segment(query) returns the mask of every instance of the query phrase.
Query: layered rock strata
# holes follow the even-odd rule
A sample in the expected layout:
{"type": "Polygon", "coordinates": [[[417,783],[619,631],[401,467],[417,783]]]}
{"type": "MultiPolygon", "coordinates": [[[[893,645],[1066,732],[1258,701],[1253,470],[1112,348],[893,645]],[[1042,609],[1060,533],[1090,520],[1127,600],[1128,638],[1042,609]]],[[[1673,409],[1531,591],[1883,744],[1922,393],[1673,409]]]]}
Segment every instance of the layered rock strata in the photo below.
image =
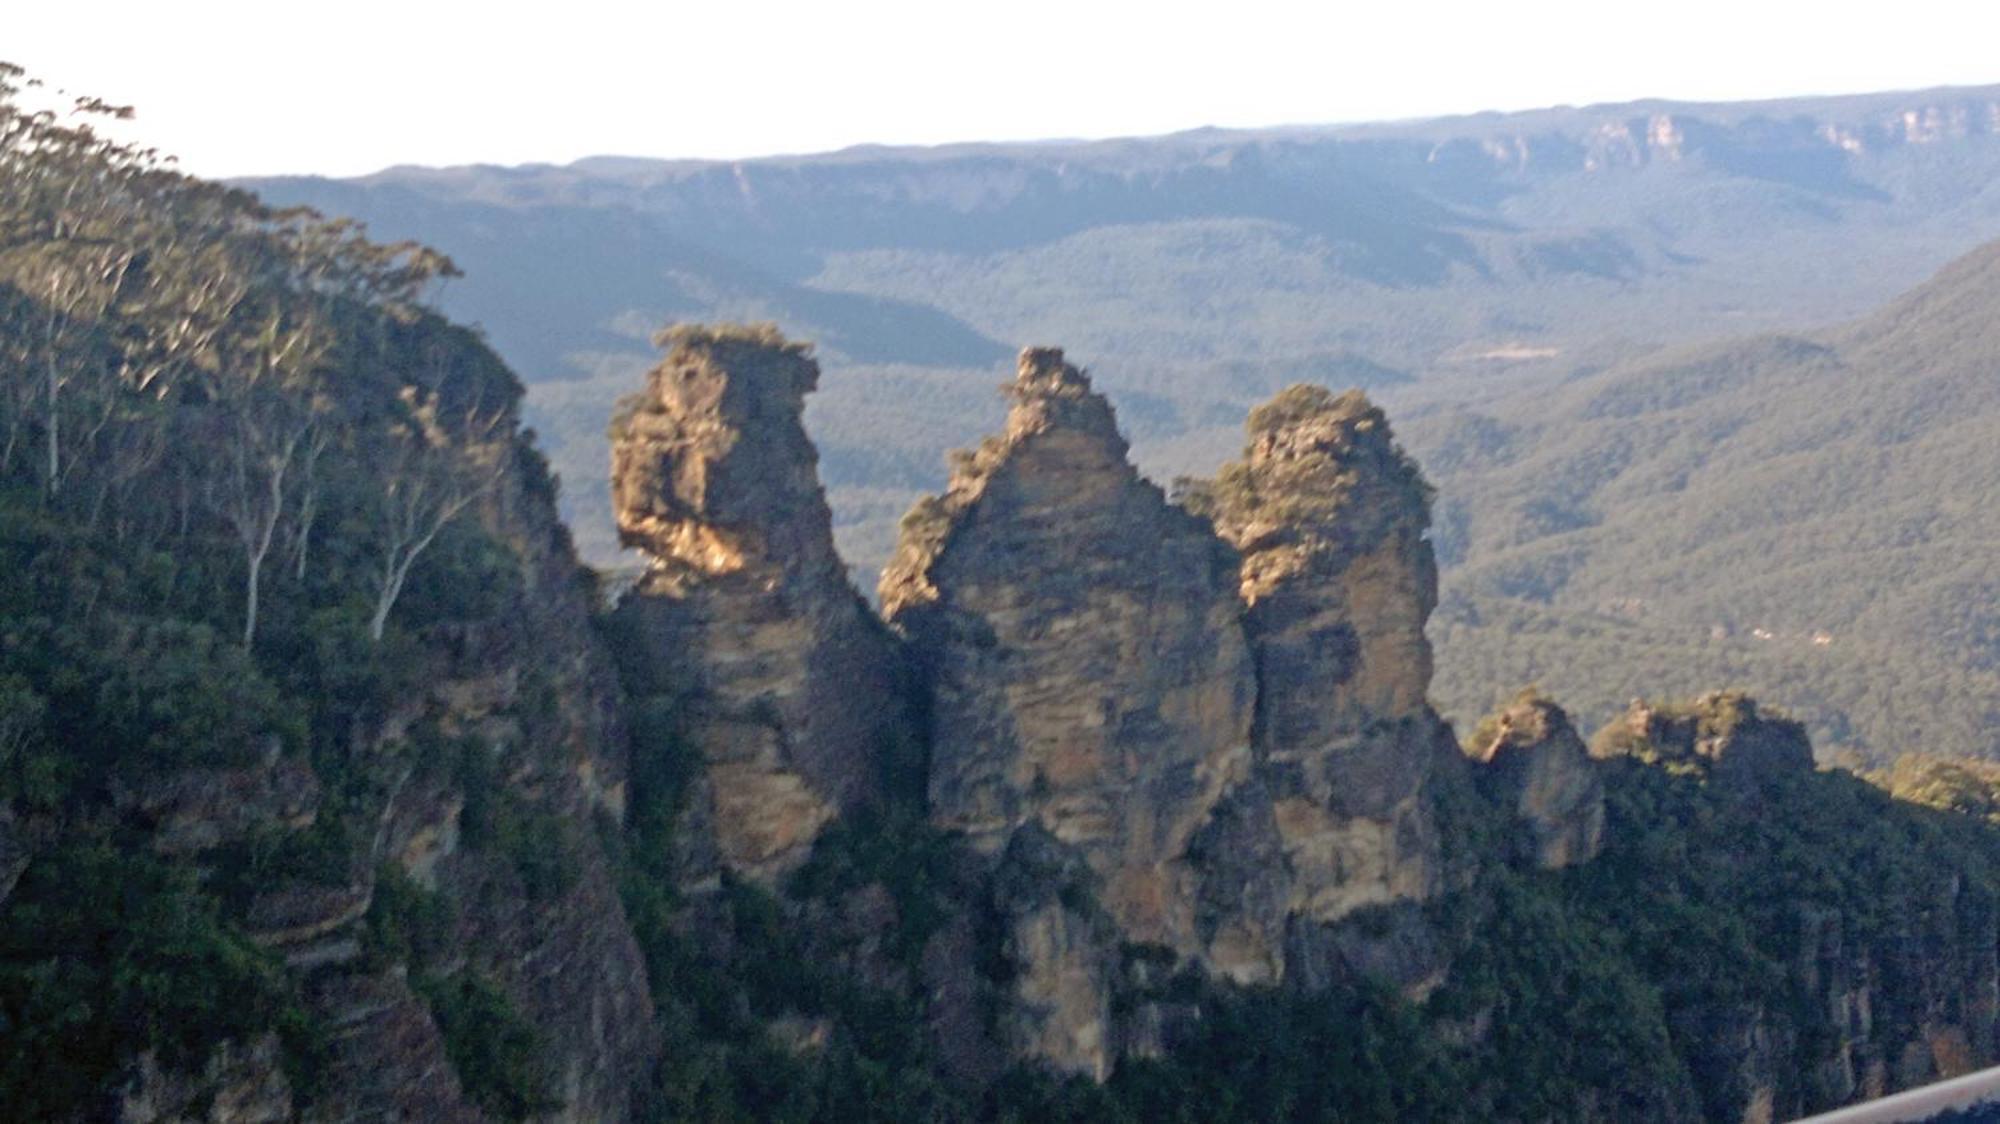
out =
{"type": "Polygon", "coordinates": [[[646,552],[650,566],[618,608],[653,680],[644,687],[669,702],[680,717],[680,734],[704,763],[719,861],[736,872],[769,882],[803,861],[821,830],[840,814],[880,798],[887,748],[905,743],[895,648],[848,581],[831,539],[831,516],[816,474],[817,454],[802,426],[803,402],[821,375],[806,345],[788,342],[771,328],[689,328],[662,336],[669,350],[641,393],[624,401],[613,424],[613,492],[623,542],[646,552]]]}
{"type": "MultiPolygon", "coordinates": [[[[1236,558],[1203,521],[1175,507],[1132,467],[1109,405],[1056,349],[1031,349],[1022,355],[1005,432],[958,459],[944,496],[922,502],[905,519],[902,546],[880,584],[884,612],[907,637],[930,694],[929,804],[934,823],[961,831],[979,852],[1019,854],[1032,834],[1040,867],[1058,850],[1081,861],[1097,884],[1096,895],[1124,941],[1163,945],[1188,956],[1200,953],[1187,844],[1228,790],[1248,777],[1253,680],[1233,589],[1236,558]]],[[[1051,947],[1089,929],[1054,907],[1023,912],[1024,986],[1040,987],[1048,957],[1076,960],[1058,975],[1090,975],[1102,957],[1088,950],[1051,947]]],[[[1089,1056],[1083,1068],[1101,1068],[1103,1033],[1079,1030],[1063,1038],[1089,1056]]],[[[1066,1000],[1044,998],[1035,1005],[1059,1009],[1066,1000]]]]}

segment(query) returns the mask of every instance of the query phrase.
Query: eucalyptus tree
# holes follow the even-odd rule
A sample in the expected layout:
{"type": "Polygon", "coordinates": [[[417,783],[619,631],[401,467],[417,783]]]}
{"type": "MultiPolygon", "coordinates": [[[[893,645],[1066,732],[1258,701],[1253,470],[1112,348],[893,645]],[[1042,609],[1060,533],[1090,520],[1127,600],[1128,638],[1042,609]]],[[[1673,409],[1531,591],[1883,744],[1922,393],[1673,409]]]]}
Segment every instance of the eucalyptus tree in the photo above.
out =
{"type": "Polygon", "coordinates": [[[243,643],[246,648],[255,642],[263,569],[296,491],[293,474],[329,406],[319,382],[330,341],[325,321],[312,309],[278,309],[269,312],[256,333],[244,341],[242,359],[218,380],[223,420],[216,437],[222,441],[226,459],[218,505],[242,550],[245,569],[243,643]]]}
{"type": "Polygon", "coordinates": [[[386,454],[380,466],[382,487],[379,523],[379,578],[368,632],[373,641],[381,641],[389,616],[416,562],[459,515],[495,488],[507,468],[512,450],[512,415],[508,408],[468,408],[450,417],[440,407],[438,393],[407,385],[399,395],[406,412],[388,432],[386,454]]]}

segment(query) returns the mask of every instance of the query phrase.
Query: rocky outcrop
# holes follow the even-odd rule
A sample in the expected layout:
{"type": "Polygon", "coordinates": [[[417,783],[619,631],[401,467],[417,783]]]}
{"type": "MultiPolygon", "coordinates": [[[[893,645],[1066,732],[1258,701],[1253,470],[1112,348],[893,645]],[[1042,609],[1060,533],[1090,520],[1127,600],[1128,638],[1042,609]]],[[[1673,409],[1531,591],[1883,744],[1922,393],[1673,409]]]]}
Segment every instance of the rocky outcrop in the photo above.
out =
{"type": "Polygon", "coordinates": [[[1095,900],[1098,878],[1077,847],[1063,844],[1039,822],[1030,821],[1013,832],[994,876],[993,904],[1011,984],[1011,1000],[998,1019],[1001,1043],[1013,1057],[1039,1059],[1058,1069],[1104,1080],[1115,1061],[1112,992],[1119,965],[1119,927],[1095,900]]]}
{"type": "Polygon", "coordinates": [[[1249,440],[1241,459],[1224,467],[1213,481],[1183,481],[1184,499],[1214,520],[1216,530],[1242,552],[1240,586],[1259,669],[1258,740],[1279,756],[1312,752],[1377,723],[1413,718],[1426,712],[1433,657],[1423,627],[1436,604],[1436,565],[1427,540],[1429,492],[1416,467],[1395,444],[1384,414],[1357,391],[1337,396],[1319,387],[1299,384],[1252,412],[1246,425],[1249,440]]]}
{"type": "Polygon", "coordinates": [[[280,756],[278,742],[274,736],[261,764],[232,769],[194,769],[138,776],[114,783],[115,806],[148,831],[154,851],[170,855],[189,855],[260,830],[298,830],[312,825],[322,793],[318,779],[304,760],[280,756]]]}
{"type": "Polygon", "coordinates": [[[1100,1074],[1121,1049],[1154,1049],[1174,1017],[1164,1006],[1124,1003],[1120,1025],[1105,1024],[1108,996],[1129,973],[1113,950],[1143,948],[1237,984],[1296,981],[1307,988],[1395,963],[1394,982],[1421,989],[1438,968],[1420,933],[1376,946],[1336,926],[1361,908],[1423,901],[1444,883],[1431,780],[1460,761],[1449,732],[1425,701],[1432,665],[1422,626],[1436,599],[1425,487],[1366,401],[1298,387],[1253,414],[1246,458],[1171,504],[1132,468],[1109,406],[1058,350],[1023,352],[1005,431],[955,460],[947,491],[914,507],[879,591],[886,616],[907,639],[930,717],[929,813],[1009,871],[1028,863],[1046,889],[1000,910],[1014,961],[1011,1043],[1064,1069],[1100,1074]]]}
{"type": "Polygon", "coordinates": [[[273,1124],[296,1119],[292,1090],[280,1063],[277,1034],[263,1034],[247,1046],[227,1040],[212,1053],[199,1073],[182,1073],[162,1068],[152,1052],[135,1060],[125,1086],[119,1091],[112,1119],[119,1124],[166,1124],[170,1122],[203,1122],[207,1124],[273,1124]]]}
{"type": "Polygon", "coordinates": [[[1186,846],[1228,788],[1247,777],[1253,681],[1233,590],[1235,559],[1204,522],[1176,508],[1131,466],[1108,404],[1057,350],[1023,352],[1005,432],[958,461],[945,495],[919,504],[905,520],[903,543],[881,583],[883,611],[907,636],[930,697],[930,809],[935,823],[963,832],[978,850],[997,854],[1025,826],[1034,825],[1082,856],[1099,881],[1099,897],[1126,940],[1164,944],[1190,954],[1198,949],[1186,846]]]}
{"type": "Polygon", "coordinates": [[[1433,661],[1423,627],[1436,602],[1436,566],[1426,535],[1429,493],[1413,463],[1394,445],[1385,417],[1357,391],[1338,397],[1319,387],[1294,386],[1250,414],[1245,454],[1210,481],[1183,481],[1182,502],[1213,519],[1218,532],[1242,553],[1239,588],[1258,674],[1255,739],[1262,782],[1269,791],[1279,847],[1292,873],[1286,913],[1332,922],[1363,906],[1427,898],[1442,885],[1443,869],[1426,787],[1435,772],[1452,764],[1450,733],[1426,702],[1433,661]]]}
{"type": "Polygon", "coordinates": [[[1552,702],[1530,693],[1485,721],[1474,733],[1470,753],[1482,767],[1475,774],[1478,784],[1496,805],[1512,812],[1515,826],[1507,858],[1552,870],[1587,861],[1602,850],[1605,820],[1604,779],[1565,712],[1552,702]]]}
{"type": "Polygon", "coordinates": [[[787,342],[772,329],[693,329],[663,335],[669,350],[642,393],[624,402],[614,423],[613,487],[622,540],[648,554],[649,568],[618,609],[626,632],[641,646],[646,692],[670,701],[679,716],[680,735],[704,762],[719,856],[730,869],[768,882],[802,861],[821,830],[841,813],[880,799],[887,754],[907,742],[895,649],[850,585],[832,543],[831,518],[816,473],[817,455],[802,427],[803,401],[820,376],[806,346],[787,342]]]}
{"type": "Polygon", "coordinates": [[[316,1105],[313,1117],[334,1120],[421,1120],[452,1124],[472,1124],[485,1118],[466,1098],[430,1009],[412,990],[400,969],[380,972],[330,973],[314,980],[307,996],[327,1028],[326,1084],[331,1088],[316,1105]]]}
{"type": "Polygon", "coordinates": [[[1804,726],[1791,718],[1763,713],[1754,699],[1734,690],[1705,694],[1683,705],[1634,702],[1626,714],[1606,727],[1593,740],[1591,752],[1599,756],[1633,755],[1645,760],[1691,765],[1704,769],[1719,780],[1748,789],[1767,781],[1814,770],[1814,754],[1804,726]]]}
{"type": "Polygon", "coordinates": [[[1108,404],[1056,349],[1023,352],[1005,431],[956,461],[946,493],[920,503],[905,519],[902,545],[880,584],[884,614],[906,637],[929,698],[930,817],[998,862],[998,909],[1013,968],[1013,1000],[1006,1037],[1021,1054],[1101,1077],[1114,1058],[1108,1010],[1120,943],[1156,945],[1199,960],[1232,936],[1202,913],[1191,844],[1229,791],[1249,778],[1253,677],[1234,591],[1236,559],[1205,522],[1175,507],[1131,466],[1108,404]]]}

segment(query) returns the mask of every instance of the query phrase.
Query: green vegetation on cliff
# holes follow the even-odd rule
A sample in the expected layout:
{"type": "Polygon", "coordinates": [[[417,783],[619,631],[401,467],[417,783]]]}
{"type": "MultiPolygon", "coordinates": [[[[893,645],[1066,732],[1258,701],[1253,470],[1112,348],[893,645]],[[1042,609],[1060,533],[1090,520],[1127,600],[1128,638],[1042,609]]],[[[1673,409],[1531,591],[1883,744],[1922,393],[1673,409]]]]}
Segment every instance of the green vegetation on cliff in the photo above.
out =
{"type": "Polygon", "coordinates": [[[151,152],[109,141],[96,128],[125,112],[87,100],[64,104],[12,66],[0,66],[0,430],[0,1099],[12,1119],[93,1117],[116,1096],[171,1099],[176,1081],[278,1034],[295,1110],[325,1091],[332,1046],[336,981],[409,969],[467,1096],[500,1118],[517,1118],[550,1105],[551,1076],[531,1064],[545,1037],[486,974],[499,950],[383,856],[399,794],[448,785],[469,855],[493,854],[487,904],[565,893],[564,840],[580,833],[516,783],[528,755],[507,751],[558,721],[557,700],[530,676],[476,735],[450,730],[426,691],[489,659],[480,646],[514,645],[532,572],[551,545],[519,540],[520,505],[553,500],[546,471],[515,429],[520,386],[476,336],[429,311],[424,297],[453,267],[423,247],[370,243],[355,224],[269,208],[245,193],[182,176],[151,152]]]}

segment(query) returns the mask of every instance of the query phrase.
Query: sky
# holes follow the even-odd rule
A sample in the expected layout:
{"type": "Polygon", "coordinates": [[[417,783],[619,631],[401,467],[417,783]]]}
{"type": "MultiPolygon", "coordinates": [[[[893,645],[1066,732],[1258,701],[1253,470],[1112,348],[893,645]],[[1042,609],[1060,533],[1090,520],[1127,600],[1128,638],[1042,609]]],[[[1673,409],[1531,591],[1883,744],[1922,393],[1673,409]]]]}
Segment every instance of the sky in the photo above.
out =
{"type": "Polygon", "coordinates": [[[1199,3],[1068,0],[815,0],[440,2],[436,0],[98,0],[92,4],[19,0],[0,31],[0,55],[53,85],[138,107],[144,140],[179,155],[186,170],[208,176],[290,173],[361,174],[398,164],[567,162],[590,154],[723,158],[830,150],[855,144],[1149,135],[1198,127],[1352,122],[1657,97],[1722,100],[2000,82],[2000,3],[1995,0],[1647,0],[1209,0],[1199,3]]]}

